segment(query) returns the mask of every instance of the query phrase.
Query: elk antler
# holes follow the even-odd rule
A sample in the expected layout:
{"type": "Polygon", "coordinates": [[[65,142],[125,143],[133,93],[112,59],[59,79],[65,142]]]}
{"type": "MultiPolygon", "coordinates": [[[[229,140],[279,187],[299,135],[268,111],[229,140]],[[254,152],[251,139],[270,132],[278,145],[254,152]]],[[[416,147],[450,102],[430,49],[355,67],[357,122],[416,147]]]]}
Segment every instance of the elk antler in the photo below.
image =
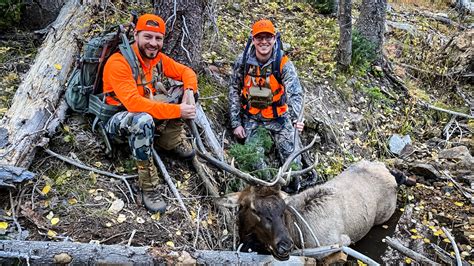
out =
{"type": "MultiPolygon", "coordinates": [[[[291,176],[297,176],[305,174],[314,169],[315,164],[312,165],[304,169],[297,171],[291,171],[287,172],[291,163],[297,156],[311,148],[319,138],[319,136],[315,135],[311,143],[302,149],[295,149],[293,153],[287,158],[282,167],[280,167],[277,175],[270,181],[261,180],[230,165],[223,161],[217,159],[207,152],[201,138],[195,122],[192,120],[187,120],[186,122],[191,130],[191,132],[194,137],[193,146],[198,155],[216,167],[234,175],[253,185],[272,186],[277,184],[286,185],[289,183],[291,176]],[[282,177],[286,175],[286,180],[282,177]]],[[[302,110],[299,115],[298,120],[302,121],[302,110]]],[[[298,136],[297,129],[295,129],[295,140],[298,136]]]]}

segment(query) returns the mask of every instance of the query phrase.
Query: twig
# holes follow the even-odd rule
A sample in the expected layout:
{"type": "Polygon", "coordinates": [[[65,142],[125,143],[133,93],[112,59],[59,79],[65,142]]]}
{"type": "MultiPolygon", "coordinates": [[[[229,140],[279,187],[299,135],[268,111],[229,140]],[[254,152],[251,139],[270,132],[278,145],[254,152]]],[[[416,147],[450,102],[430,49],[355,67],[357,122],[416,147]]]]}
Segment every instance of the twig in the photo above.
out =
{"type": "Polygon", "coordinates": [[[11,190],[9,190],[9,194],[11,207],[12,217],[13,221],[16,226],[18,230],[18,233],[17,240],[21,240],[22,234],[22,230],[20,225],[17,220],[15,211],[13,199],[12,195],[11,190]]]}
{"type": "Polygon", "coordinates": [[[472,199],[472,195],[469,193],[474,193],[474,190],[467,188],[466,188],[462,186],[452,178],[446,170],[441,172],[455,185],[455,186],[461,193],[462,194],[468,199],[472,199]]]}
{"type": "Polygon", "coordinates": [[[460,255],[459,250],[456,243],[454,239],[448,230],[444,227],[442,227],[442,229],[445,234],[450,241],[452,245],[453,249],[455,253],[456,261],[457,266],[462,266],[462,263],[460,255]]]}
{"type": "Polygon", "coordinates": [[[466,118],[470,119],[474,119],[474,116],[458,112],[445,109],[434,106],[423,101],[420,100],[416,103],[424,107],[435,110],[448,113],[454,115],[455,115],[466,118]]]}
{"type": "Polygon", "coordinates": [[[45,152],[63,161],[73,165],[79,168],[97,173],[106,176],[119,179],[123,181],[127,187],[131,196],[133,202],[136,204],[135,198],[134,197],[133,192],[127,180],[129,178],[133,178],[137,176],[137,175],[120,176],[112,173],[87,166],[70,159],[70,158],[60,155],[50,150],[51,149],[44,148],[45,152]]]}
{"type": "Polygon", "coordinates": [[[158,154],[154,148],[152,148],[152,150],[153,156],[160,169],[161,173],[163,174],[164,178],[174,195],[177,199],[187,218],[190,222],[192,222],[192,218],[187,209],[176,187],[170,177],[168,171],[167,171],[165,166],[158,154]]]}
{"type": "Polygon", "coordinates": [[[130,237],[127,243],[127,246],[130,246],[136,232],[135,228],[132,232],[130,237]]]}
{"type": "Polygon", "coordinates": [[[304,244],[304,240],[302,232],[300,228],[296,222],[294,222],[294,224],[298,231],[300,239],[301,246],[300,253],[301,256],[304,256],[304,248],[305,248],[304,244]]]}
{"type": "Polygon", "coordinates": [[[370,258],[356,251],[349,247],[345,246],[343,246],[342,249],[343,252],[369,265],[379,266],[380,264],[376,262],[370,258]]]}
{"type": "Polygon", "coordinates": [[[200,205],[197,212],[196,221],[196,232],[194,241],[193,246],[193,248],[196,248],[197,243],[199,236],[200,219],[199,214],[200,216],[201,205],[200,205]]]}
{"type": "Polygon", "coordinates": [[[293,206],[289,206],[291,210],[295,213],[300,220],[302,220],[303,224],[307,227],[311,234],[314,240],[316,245],[319,247],[320,245],[320,243],[317,238],[314,232],[311,227],[310,227],[308,223],[303,217],[293,206]]]}
{"type": "MultiPolygon", "coordinates": [[[[341,251],[341,247],[338,245],[332,245],[328,246],[323,246],[315,248],[311,248],[307,249],[304,250],[305,256],[310,257],[316,257],[320,256],[324,254],[328,255],[336,252],[341,251]]],[[[290,255],[298,255],[298,254],[300,251],[299,250],[295,250],[290,253],[290,255]]]]}
{"type": "Polygon", "coordinates": [[[121,192],[125,197],[127,201],[127,204],[131,204],[130,203],[128,196],[126,194],[117,183],[116,186],[121,192]]]}
{"type": "Polygon", "coordinates": [[[396,239],[392,239],[392,238],[387,236],[385,239],[387,244],[391,247],[397,250],[403,254],[423,264],[434,265],[439,265],[441,264],[435,262],[424,256],[404,246],[396,239]]]}
{"type": "Polygon", "coordinates": [[[123,232],[121,233],[115,234],[105,239],[99,241],[100,244],[102,244],[116,237],[121,236],[127,234],[127,232],[123,232]]]}

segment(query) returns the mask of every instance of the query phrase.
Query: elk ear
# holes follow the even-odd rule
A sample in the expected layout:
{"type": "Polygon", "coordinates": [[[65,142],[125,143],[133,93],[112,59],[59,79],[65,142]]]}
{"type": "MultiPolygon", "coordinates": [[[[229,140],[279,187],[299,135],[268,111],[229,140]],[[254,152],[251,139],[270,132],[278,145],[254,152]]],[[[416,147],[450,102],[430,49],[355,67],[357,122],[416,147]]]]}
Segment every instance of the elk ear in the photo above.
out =
{"type": "Polygon", "coordinates": [[[231,208],[238,207],[239,203],[239,199],[241,192],[235,192],[233,193],[229,193],[220,198],[216,200],[216,203],[221,206],[228,207],[226,208],[231,208]]]}
{"type": "Polygon", "coordinates": [[[290,200],[290,196],[285,192],[283,191],[279,191],[279,197],[284,200],[286,204],[288,204],[290,200]]]}

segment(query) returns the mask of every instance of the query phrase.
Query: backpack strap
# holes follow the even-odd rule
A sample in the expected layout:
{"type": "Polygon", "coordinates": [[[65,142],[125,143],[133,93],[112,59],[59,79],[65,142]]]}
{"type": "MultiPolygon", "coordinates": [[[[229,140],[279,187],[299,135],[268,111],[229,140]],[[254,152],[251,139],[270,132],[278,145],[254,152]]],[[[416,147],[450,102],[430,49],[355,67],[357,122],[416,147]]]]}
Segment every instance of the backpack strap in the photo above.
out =
{"type": "Polygon", "coordinates": [[[138,79],[139,71],[139,63],[127,37],[126,35],[122,33],[121,36],[122,41],[120,45],[119,44],[119,49],[121,53],[127,61],[131,67],[134,78],[136,80],[138,79]]]}
{"type": "Polygon", "coordinates": [[[272,73],[274,77],[275,77],[279,84],[282,84],[282,79],[280,67],[281,61],[283,54],[283,50],[282,52],[283,46],[281,41],[281,37],[279,32],[277,33],[276,34],[276,41],[275,45],[276,53],[274,62],[272,64],[272,73]]]}
{"type": "Polygon", "coordinates": [[[241,86],[239,87],[243,88],[244,86],[245,75],[247,74],[249,66],[247,64],[248,55],[250,48],[252,44],[252,36],[249,36],[244,51],[242,58],[242,75],[241,86]]]}

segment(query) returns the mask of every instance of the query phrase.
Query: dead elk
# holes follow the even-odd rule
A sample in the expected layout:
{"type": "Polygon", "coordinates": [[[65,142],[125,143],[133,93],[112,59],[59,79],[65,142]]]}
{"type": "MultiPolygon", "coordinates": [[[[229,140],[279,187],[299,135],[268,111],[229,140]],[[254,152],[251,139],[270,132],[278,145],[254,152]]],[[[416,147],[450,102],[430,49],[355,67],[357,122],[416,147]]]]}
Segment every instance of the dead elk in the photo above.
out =
{"type": "Polygon", "coordinates": [[[278,259],[285,260],[289,258],[289,254],[293,247],[304,248],[312,248],[324,245],[338,244],[345,245],[358,241],[374,226],[386,222],[392,215],[396,209],[397,184],[396,179],[382,163],[378,162],[361,161],[353,165],[336,177],[322,185],[314,187],[295,195],[289,196],[279,190],[279,186],[250,186],[241,192],[233,193],[226,197],[228,203],[239,205],[238,219],[239,235],[243,246],[241,250],[251,249],[258,252],[269,252],[278,259]]]}

